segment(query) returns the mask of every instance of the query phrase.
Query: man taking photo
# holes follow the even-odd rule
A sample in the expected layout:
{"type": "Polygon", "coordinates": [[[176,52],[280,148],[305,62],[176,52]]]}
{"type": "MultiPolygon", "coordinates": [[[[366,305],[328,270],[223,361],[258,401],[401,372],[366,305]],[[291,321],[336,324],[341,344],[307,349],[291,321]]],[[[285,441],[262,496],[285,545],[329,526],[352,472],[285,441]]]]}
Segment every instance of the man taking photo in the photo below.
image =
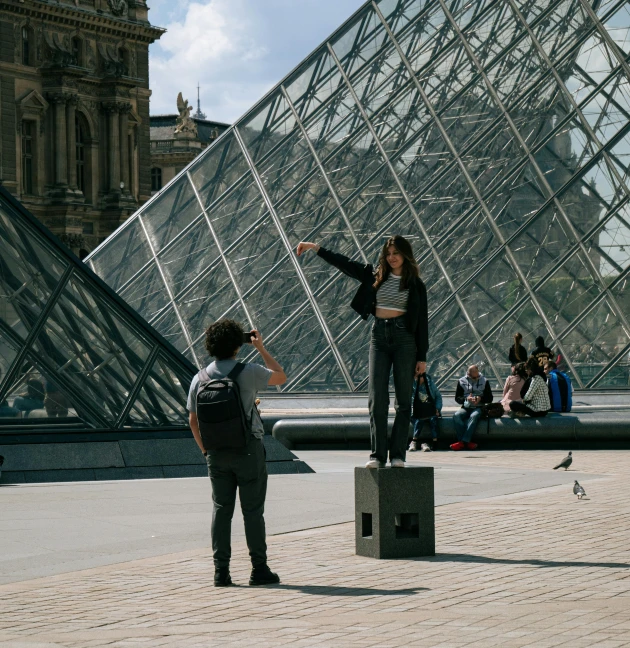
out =
{"type": "Polygon", "coordinates": [[[249,581],[249,585],[267,585],[281,582],[278,575],[272,572],[267,565],[267,553],[264,510],[268,476],[263,442],[264,430],[255,402],[257,392],[270,386],[286,383],[286,376],[282,368],[263,346],[262,335],[256,329],[246,334],[240,324],[232,320],[225,319],[211,325],[206,331],[205,347],[214,361],[194,378],[190,387],[187,405],[190,425],[195,441],[206,458],[212,487],[213,511],[211,531],[215,571],[214,586],[228,586],[232,584],[229,569],[231,553],[231,525],[238,489],[244,521],[246,539],[253,567],[249,581]],[[246,337],[259,352],[266,366],[237,362],[236,357],[246,337]]]}

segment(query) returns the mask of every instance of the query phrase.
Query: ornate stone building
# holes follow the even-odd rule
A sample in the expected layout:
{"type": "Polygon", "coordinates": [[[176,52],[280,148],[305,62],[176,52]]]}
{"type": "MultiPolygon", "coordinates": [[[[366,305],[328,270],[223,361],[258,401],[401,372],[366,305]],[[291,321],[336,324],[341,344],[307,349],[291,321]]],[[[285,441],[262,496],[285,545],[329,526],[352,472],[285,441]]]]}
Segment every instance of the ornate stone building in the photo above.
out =
{"type": "Polygon", "coordinates": [[[184,168],[203,150],[229,128],[229,124],[207,120],[205,114],[201,112],[199,101],[196,113],[190,117],[191,106],[185,101],[180,93],[177,99],[177,106],[180,114],[151,116],[150,120],[151,158],[151,190],[153,194],[158,191],[171,180],[184,168]]]}
{"type": "Polygon", "coordinates": [[[148,47],[165,31],[150,25],[145,0],[0,0],[0,182],[34,214],[76,252],[83,255],[103,240],[146,200],[151,194],[148,47]]]}

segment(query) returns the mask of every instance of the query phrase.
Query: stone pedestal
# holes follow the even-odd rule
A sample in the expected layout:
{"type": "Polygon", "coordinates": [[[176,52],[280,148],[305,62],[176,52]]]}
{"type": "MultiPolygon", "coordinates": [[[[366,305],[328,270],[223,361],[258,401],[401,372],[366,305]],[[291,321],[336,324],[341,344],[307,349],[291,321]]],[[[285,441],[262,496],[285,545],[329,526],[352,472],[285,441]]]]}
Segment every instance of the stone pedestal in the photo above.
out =
{"type": "Polygon", "coordinates": [[[356,555],[378,558],[397,558],[431,556],[435,555],[434,474],[433,467],[389,468],[379,469],[355,468],[355,521],[356,555]]]}

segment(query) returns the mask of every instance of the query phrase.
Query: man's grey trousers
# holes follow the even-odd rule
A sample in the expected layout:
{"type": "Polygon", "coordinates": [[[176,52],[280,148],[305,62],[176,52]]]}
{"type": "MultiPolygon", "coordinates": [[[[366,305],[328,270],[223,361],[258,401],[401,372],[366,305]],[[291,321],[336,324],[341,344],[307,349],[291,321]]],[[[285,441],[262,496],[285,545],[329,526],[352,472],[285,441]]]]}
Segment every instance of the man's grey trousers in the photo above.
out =
{"type": "Polygon", "coordinates": [[[231,555],[231,523],[235,507],[237,488],[243,514],[246,538],[252,563],[256,567],[267,563],[267,553],[264,508],[267,486],[266,454],[262,440],[253,437],[243,453],[217,451],[207,455],[207,461],[213,496],[212,541],[215,568],[225,567],[229,566],[231,555]]]}

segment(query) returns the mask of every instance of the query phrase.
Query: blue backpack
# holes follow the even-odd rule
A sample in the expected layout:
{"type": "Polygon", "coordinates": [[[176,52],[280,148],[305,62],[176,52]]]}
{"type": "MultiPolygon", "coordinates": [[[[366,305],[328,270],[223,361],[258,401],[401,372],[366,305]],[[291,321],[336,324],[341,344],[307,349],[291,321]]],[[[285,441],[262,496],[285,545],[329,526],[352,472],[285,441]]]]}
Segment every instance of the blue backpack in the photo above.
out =
{"type": "Polygon", "coordinates": [[[565,373],[557,370],[551,370],[548,375],[549,394],[551,403],[551,411],[556,412],[570,412],[572,407],[571,379],[565,373]]]}

